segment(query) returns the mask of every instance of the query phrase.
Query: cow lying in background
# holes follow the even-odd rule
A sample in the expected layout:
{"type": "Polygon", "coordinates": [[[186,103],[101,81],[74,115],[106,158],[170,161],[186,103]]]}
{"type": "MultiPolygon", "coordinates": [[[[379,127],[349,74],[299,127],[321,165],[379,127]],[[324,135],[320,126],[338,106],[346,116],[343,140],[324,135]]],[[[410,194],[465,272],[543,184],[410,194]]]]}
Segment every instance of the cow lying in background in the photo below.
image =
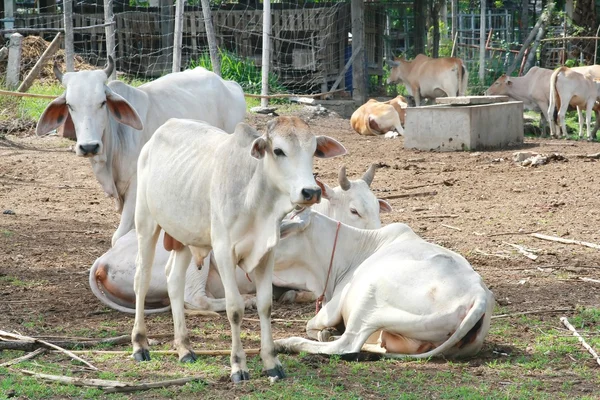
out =
{"type": "MultiPolygon", "coordinates": [[[[137,163],[141,149],[158,127],[172,117],[198,119],[231,133],[245,117],[246,105],[242,89],[236,82],[224,80],[212,72],[200,67],[182,72],[170,74],[135,88],[120,81],[106,83],[114,68],[113,58],[109,56],[107,68],[103,70],[73,72],[62,74],[55,64],[54,73],[65,88],[65,92],[49,104],[37,123],[36,134],[42,135],[60,126],[71,118],[78,138],[75,150],[77,156],[90,158],[93,171],[107,196],[114,198],[117,210],[121,215],[120,223],[112,238],[112,245],[119,238],[134,228],[134,213],[136,201],[137,163]]],[[[65,127],[72,126],[69,122],[65,127]]]]}
{"type": "Polygon", "coordinates": [[[402,95],[385,102],[380,102],[372,98],[366,103],[361,106],[352,114],[350,122],[353,129],[358,133],[362,135],[373,135],[371,136],[383,135],[387,138],[393,138],[404,134],[403,127],[405,120],[406,109],[408,106],[407,100],[402,95]]]}
{"type": "Polygon", "coordinates": [[[469,356],[479,351],[488,332],[494,304],[493,295],[465,258],[454,252],[423,240],[405,224],[395,223],[376,230],[366,231],[338,224],[325,216],[308,210],[291,219],[284,220],[281,227],[282,242],[292,241],[303,244],[305,255],[300,261],[304,264],[306,279],[321,284],[311,289],[324,293],[325,306],[306,324],[308,338],[324,341],[318,342],[296,337],[275,341],[277,351],[334,354],[358,353],[366,343],[364,350],[388,353],[392,357],[410,356],[420,358],[442,355],[447,356],[469,356]],[[343,325],[343,334],[337,340],[327,341],[329,330],[343,325]],[[328,271],[337,232],[337,246],[330,273],[328,271]]]}
{"type": "Polygon", "coordinates": [[[410,95],[414,97],[416,106],[420,106],[422,98],[434,99],[438,97],[453,96],[465,96],[468,83],[468,71],[461,59],[453,57],[433,58],[428,57],[423,54],[418,54],[412,62],[402,58],[395,57],[393,61],[388,61],[388,64],[392,67],[387,82],[388,84],[395,83],[403,83],[410,95]]]}
{"type": "MultiPolygon", "coordinates": [[[[340,187],[332,188],[322,182],[317,181],[323,192],[321,203],[313,205],[313,209],[348,225],[365,229],[375,229],[381,226],[379,213],[392,211],[390,205],[383,200],[378,200],[370,189],[376,167],[372,165],[360,179],[351,181],[347,178],[345,166],[340,169],[338,179],[340,187]]],[[[137,238],[134,229],[118,240],[112,248],[96,260],[90,271],[89,282],[92,292],[102,303],[120,312],[135,313],[135,295],[133,288],[137,250],[137,238]]],[[[186,271],[185,300],[186,308],[211,312],[225,311],[225,304],[223,286],[215,264],[210,265],[210,269],[199,271],[196,261],[192,261],[186,271]]],[[[145,313],[165,312],[170,309],[164,268],[170,255],[163,247],[164,232],[161,232],[152,269],[152,277],[146,298],[145,313]]],[[[296,288],[307,288],[302,270],[297,267],[295,261],[304,256],[303,250],[295,246],[292,240],[279,242],[275,255],[274,284],[278,284],[278,272],[282,269],[290,269],[295,271],[293,282],[296,288]],[[290,246],[296,249],[296,255],[292,251],[283,249],[290,246]],[[284,254],[291,258],[285,260],[284,254]]],[[[236,271],[236,279],[240,293],[245,295],[255,293],[255,285],[246,276],[239,267],[236,271]]],[[[309,293],[297,293],[292,290],[281,295],[281,301],[312,301],[317,297],[309,293]]],[[[254,304],[254,298],[246,298],[245,303],[248,308],[254,304]]],[[[285,282],[289,288],[291,282],[285,282]]]]}
{"type": "MultiPolygon", "coordinates": [[[[545,126],[550,120],[548,113],[550,98],[550,79],[554,70],[536,67],[532,67],[523,77],[510,77],[503,75],[496,80],[485,92],[486,95],[506,95],[518,101],[522,101],[525,109],[539,112],[541,116],[540,125],[545,135],[545,126]]],[[[600,78],[600,66],[592,66],[588,67],[579,67],[571,68],[572,71],[583,73],[589,73],[598,74],[597,78],[600,78]]],[[[595,136],[600,126],[600,121],[599,117],[600,105],[596,103],[593,109],[596,115],[596,123],[591,136],[595,136]]],[[[574,103],[568,105],[575,107],[574,103]]],[[[579,121],[581,127],[583,121],[579,121]]]]}
{"type": "Polygon", "coordinates": [[[223,283],[227,315],[230,324],[232,343],[230,362],[232,382],[238,382],[250,379],[240,335],[245,306],[235,278],[236,267],[242,268],[256,285],[257,303],[261,335],[261,357],[266,374],[275,379],[286,377],[284,370],[275,353],[271,328],[272,280],[275,247],[279,240],[279,229],[282,219],[296,207],[305,207],[320,202],[321,192],[313,177],[313,157],[327,158],[345,154],[346,150],[339,142],[326,136],[315,136],[306,122],[296,117],[278,117],[267,124],[266,132],[262,135],[246,124],[240,122],[231,136],[205,122],[172,118],[159,128],[141,151],[138,164],[138,187],[135,211],[135,224],[138,243],[134,288],[136,295],[136,314],[132,332],[133,358],[138,361],[150,360],[150,356],[144,315],[145,297],[148,290],[158,237],[161,229],[165,231],[165,248],[172,251],[166,266],[168,290],[174,324],[174,343],[181,361],[194,361],[197,357],[192,350],[187,331],[184,312],[185,275],[193,256],[204,259],[212,251],[223,283]]]}
{"type": "Polygon", "coordinates": [[[550,99],[548,111],[550,118],[550,126],[551,134],[556,137],[561,136],[560,132],[562,131],[562,137],[567,135],[565,116],[569,104],[576,106],[577,108],[579,123],[579,138],[583,138],[583,122],[582,111],[585,107],[586,113],[586,128],[588,140],[592,140],[591,123],[591,114],[600,96],[600,81],[598,81],[591,75],[586,73],[585,75],[567,67],[560,67],[553,72],[550,81],[550,89],[549,93],[550,99]]]}

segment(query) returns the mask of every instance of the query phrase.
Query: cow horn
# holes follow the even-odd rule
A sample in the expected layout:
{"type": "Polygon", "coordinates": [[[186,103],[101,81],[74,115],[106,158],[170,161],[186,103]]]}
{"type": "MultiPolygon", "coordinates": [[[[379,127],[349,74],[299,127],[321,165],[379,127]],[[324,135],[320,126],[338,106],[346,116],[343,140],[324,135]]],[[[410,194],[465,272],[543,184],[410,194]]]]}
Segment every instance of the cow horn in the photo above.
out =
{"type": "Polygon", "coordinates": [[[397,61],[386,60],[386,62],[389,66],[394,67],[398,66],[401,64],[397,61]]]}
{"type": "Polygon", "coordinates": [[[376,169],[376,165],[375,164],[371,164],[369,168],[364,174],[362,178],[362,180],[366,182],[369,187],[370,187],[374,178],[375,173],[376,169]]]}
{"type": "Polygon", "coordinates": [[[113,56],[108,55],[107,65],[103,71],[104,71],[108,79],[112,74],[114,69],[114,61],[112,57],[113,56]]]}
{"type": "Polygon", "coordinates": [[[343,166],[340,169],[338,179],[341,188],[345,191],[349,190],[351,186],[351,184],[346,175],[346,168],[347,167],[343,166]]]}
{"type": "Polygon", "coordinates": [[[55,60],[54,64],[53,69],[55,75],[58,80],[58,81],[62,83],[63,75],[63,73],[61,72],[57,62],[55,60]]]}

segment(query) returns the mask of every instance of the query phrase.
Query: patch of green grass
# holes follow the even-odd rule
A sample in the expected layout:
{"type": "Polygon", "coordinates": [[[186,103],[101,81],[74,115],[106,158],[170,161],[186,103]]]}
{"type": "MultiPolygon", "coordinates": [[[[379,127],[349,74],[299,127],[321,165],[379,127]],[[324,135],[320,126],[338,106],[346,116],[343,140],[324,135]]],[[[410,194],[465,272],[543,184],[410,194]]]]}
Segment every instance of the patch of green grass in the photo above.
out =
{"type": "Polygon", "coordinates": [[[24,281],[12,276],[4,275],[6,276],[0,276],[0,281],[12,286],[25,287],[29,288],[43,285],[48,284],[48,280],[32,280],[24,281]]]}
{"type": "Polygon", "coordinates": [[[8,238],[14,236],[14,232],[5,229],[1,229],[0,232],[3,236],[8,238]]]}

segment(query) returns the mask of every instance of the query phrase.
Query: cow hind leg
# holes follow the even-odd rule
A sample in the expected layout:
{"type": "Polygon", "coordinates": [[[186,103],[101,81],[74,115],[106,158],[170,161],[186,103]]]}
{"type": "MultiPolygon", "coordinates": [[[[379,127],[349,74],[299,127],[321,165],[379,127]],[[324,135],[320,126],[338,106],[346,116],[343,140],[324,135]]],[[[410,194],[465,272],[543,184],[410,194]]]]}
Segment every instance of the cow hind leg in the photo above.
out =
{"type": "MultiPolygon", "coordinates": [[[[577,106],[578,120],[579,125],[579,129],[578,133],[580,140],[583,136],[583,127],[584,123],[583,116],[583,111],[581,107],[577,106]]],[[[589,133],[589,124],[588,126],[588,135],[589,133]]],[[[587,114],[586,112],[586,116],[587,118],[587,114]]]]}
{"type": "Polygon", "coordinates": [[[144,310],[145,300],[149,287],[151,276],[151,272],[154,259],[155,248],[160,231],[159,227],[152,219],[147,219],[137,227],[138,247],[138,253],[136,261],[136,271],[134,283],[134,289],[136,296],[136,305],[134,326],[132,332],[133,358],[137,361],[150,361],[149,347],[147,337],[147,331],[144,318],[144,310]]]}
{"type": "Polygon", "coordinates": [[[180,362],[194,362],[197,358],[191,347],[185,321],[184,303],[185,281],[186,272],[191,260],[192,256],[188,247],[184,247],[180,250],[171,252],[166,268],[167,284],[173,319],[174,329],[174,343],[178,353],[180,362]]]}

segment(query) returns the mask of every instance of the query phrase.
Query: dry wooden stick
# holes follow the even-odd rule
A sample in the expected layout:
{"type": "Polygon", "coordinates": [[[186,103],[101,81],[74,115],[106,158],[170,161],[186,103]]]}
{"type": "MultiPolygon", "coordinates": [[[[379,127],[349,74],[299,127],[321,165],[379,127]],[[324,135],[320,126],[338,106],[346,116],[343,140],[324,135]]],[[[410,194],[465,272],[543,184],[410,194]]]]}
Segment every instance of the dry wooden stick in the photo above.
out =
{"type": "Polygon", "coordinates": [[[561,317],[560,320],[573,334],[579,341],[583,346],[593,357],[596,362],[600,365],[600,357],[594,350],[584,339],[569,322],[567,318],[565,317],[561,317]]]}
{"type": "Polygon", "coordinates": [[[460,228],[445,224],[441,224],[441,226],[451,229],[459,231],[462,231],[462,229],[460,228]]]}
{"type": "Polygon", "coordinates": [[[584,246],[600,250],[600,245],[597,244],[570,239],[566,239],[558,237],[547,235],[536,233],[532,233],[531,236],[544,240],[556,242],[568,244],[575,244],[584,246]]]}
{"type": "Polygon", "coordinates": [[[429,191],[425,192],[410,193],[394,195],[384,197],[380,198],[386,200],[402,198],[417,197],[430,196],[437,195],[438,191],[429,191]]]}
{"type": "Polygon", "coordinates": [[[53,375],[38,373],[32,371],[26,370],[18,370],[22,373],[28,375],[38,378],[51,381],[78,386],[83,386],[101,388],[101,389],[109,387],[127,386],[127,384],[122,382],[110,380],[99,379],[81,378],[77,378],[59,375],[53,375]]]}
{"type": "MultiPolygon", "coordinates": [[[[105,350],[79,350],[77,351],[73,351],[73,353],[80,354],[105,354],[124,355],[131,354],[131,351],[105,350]]],[[[231,350],[227,349],[222,350],[194,350],[195,355],[208,355],[212,356],[225,355],[227,356],[231,354],[231,350]]],[[[178,355],[178,352],[175,350],[155,350],[150,352],[154,354],[171,355],[178,355]]],[[[253,348],[244,350],[247,355],[256,355],[260,354],[260,349],[256,348],[253,348]]]]}
{"type": "Polygon", "coordinates": [[[0,363],[0,367],[5,367],[17,364],[21,362],[26,360],[31,359],[47,351],[46,350],[45,348],[39,348],[25,355],[11,360],[1,364],[0,363]]]}
{"type": "MultiPolygon", "coordinates": [[[[287,322],[300,323],[306,323],[309,321],[308,320],[288,319],[271,319],[271,322],[279,322],[283,323],[287,322]]],[[[243,320],[254,322],[260,322],[260,319],[248,318],[243,318],[243,320]]]]}
{"type": "Polygon", "coordinates": [[[130,392],[141,391],[148,390],[156,388],[162,388],[170,386],[181,386],[186,384],[190,382],[201,381],[208,383],[213,383],[207,381],[201,377],[185,377],[187,378],[182,378],[171,380],[162,381],[150,383],[131,384],[127,384],[124,386],[112,387],[104,389],[105,393],[130,392]]]}
{"type": "Polygon", "coordinates": [[[9,349],[27,351],[31,351],[38,347],[45,346],[41,341],[48,340],[52,340],[53,344],[62,348],[70,349],[75,348],[88,348],[103,344],[114,345],[129,344],[131,340],[131,335],[122,335],[117,337],[100,339],[88,338],[77,338],[55,337],[45,337],[35,338],[36,341],[26,340],[14,340],[2,342],[0,337],[0,349],[9,349]]]}
{"type": "Polygon", "coordinates": [[[51,343],[41,340],[26,336],[11,333],[0,330],[0,336],[8,337],[13,339],[37,342],[61,352],[78,361],[86,365],[90,368],[94,370],[98,370],[99,369],[86,361],[77,356],[73,353],[69,351],[51,343]]]}
{"type": "Polygon", "coordinates": [[[585,277],[579,277],[578,279],[583,281],[596,283],[600,283],[600,280],[593,279],[585,277]]]}
{"type": "Polygon", "coordinates": [[[532,231],[524,231],[510,232],[506,232],[496,233],[485,235],[488,237],[502,236],[513,235],[530,234],[539,232],[539,228],[538,230],[532,231]]]}
{"type": "Polygon", "coordinates": [[[460,215],[450,214],[441,214],[439,215],[430,215],[420,216],[417,218],[421,219],[425,219],[444,218],[458,218],[459,216],[460,215]]]}
{"type": "Polygon", "coordinates": [[[399,189],[406,190],[408,190],[420,188],[430,186],[442,185],[446,185],[450,186],[454,184],[456,182],[452,180],[444,180],[444,181],[432,183],[418,185],[412,186],[404,186],[399,189]]]}
{"type": "Polygon", "coordinates": [[[493,319],[507,318],[509,317],[526,315],[537,314],[551,313],[564,312],[571,312],[576,310],[573,308],[564,308],[562,309],[539,310],[526,311],[522,312],[510,313],[506,314],[494,315],[490,318],[493,319]]]}
{"type": "Polygon", "coordinates": [[[522,254],[528,258],[532,260],[535,260],[539,257],[533,253],[529,251],[524,247],[519,245],[506,242],[502,242],[505,244],[517,249],[518,252],[522,254]]]}

